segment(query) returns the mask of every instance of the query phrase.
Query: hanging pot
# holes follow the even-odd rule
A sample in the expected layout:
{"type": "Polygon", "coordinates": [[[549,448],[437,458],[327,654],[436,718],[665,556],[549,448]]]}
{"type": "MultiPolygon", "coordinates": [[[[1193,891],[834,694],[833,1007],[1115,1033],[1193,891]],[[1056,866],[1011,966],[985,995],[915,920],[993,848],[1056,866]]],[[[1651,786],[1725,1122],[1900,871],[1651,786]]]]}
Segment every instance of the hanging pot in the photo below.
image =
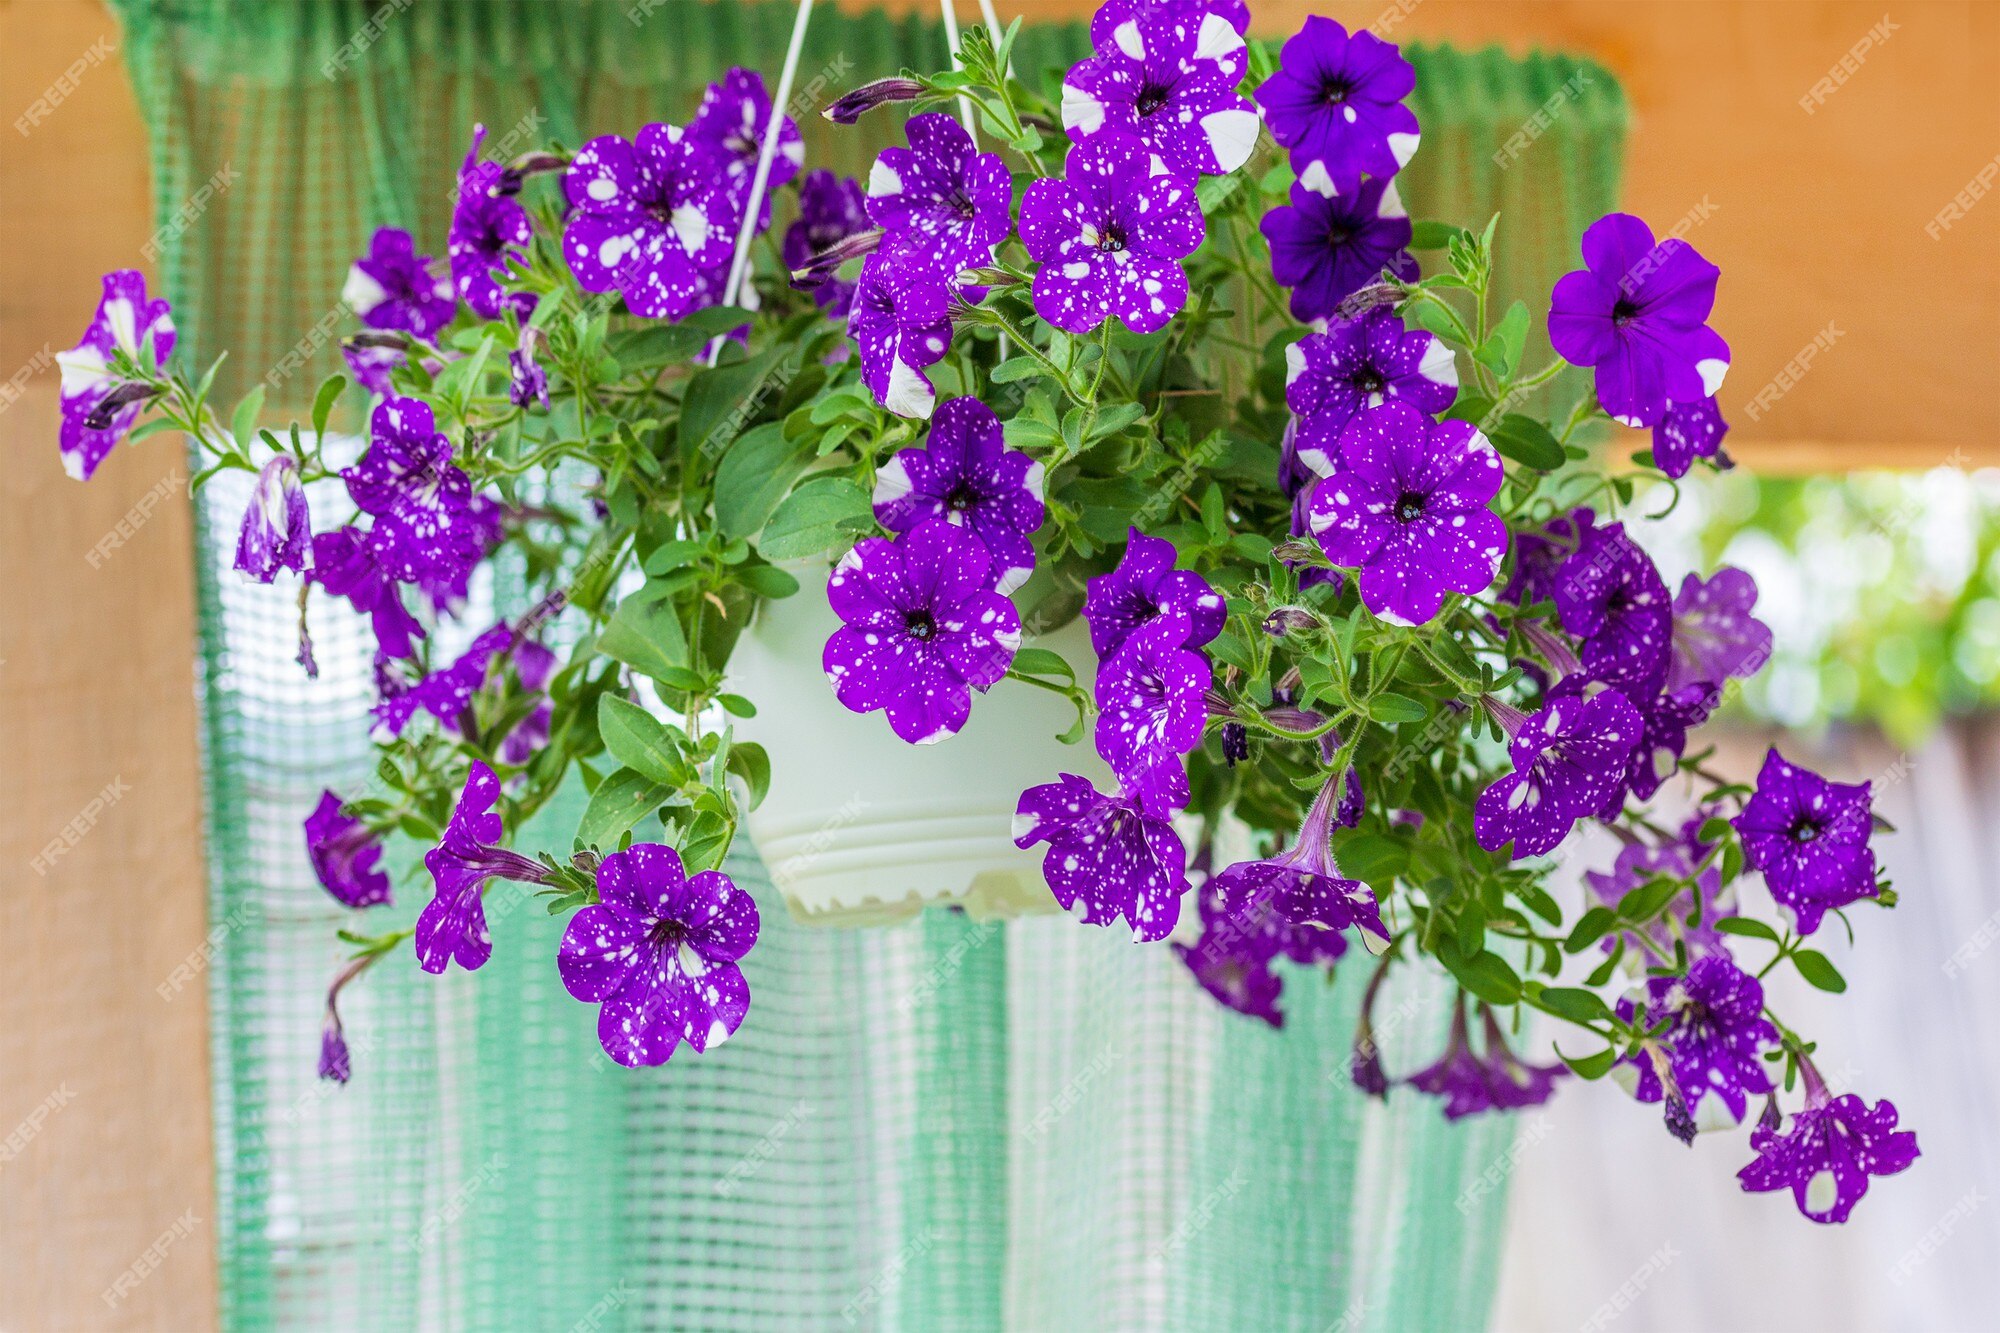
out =
{"type": "MultiPolygon", "coordinates": [[[[802,586],[793,597],[764,604],[735,647],[729,663],[730,688],[753,699],[759,714],[737,724],[737,736],[764,745],[772,764],[770,793],[745,819],[749,835],[795,918],[810,924],[863,925],[905,920],[926,905],[955,904],[979,920],[1060,911],[1040,870],[1044,847],[1021,851],[1012,842],[1012,820],[1021,791],[1071,771],[1110,787],[1113,779],[1088,742],[1068,746],[1055,739],[1076,720],[1071,704],[1052,692],[1004,679],[974,699],[969,721],[957,735],[931,745],[911,745],[897,738],[882,713],[854,714],[839,704],[821,668],[822,649],[840,623],[826,600],[827,568],[816,565],[789,567],[802,586]]],[[[1060,652],[1085,680],[1097,665],[1084,622],[1077,619],[1026,643],[1060,652]]]]}

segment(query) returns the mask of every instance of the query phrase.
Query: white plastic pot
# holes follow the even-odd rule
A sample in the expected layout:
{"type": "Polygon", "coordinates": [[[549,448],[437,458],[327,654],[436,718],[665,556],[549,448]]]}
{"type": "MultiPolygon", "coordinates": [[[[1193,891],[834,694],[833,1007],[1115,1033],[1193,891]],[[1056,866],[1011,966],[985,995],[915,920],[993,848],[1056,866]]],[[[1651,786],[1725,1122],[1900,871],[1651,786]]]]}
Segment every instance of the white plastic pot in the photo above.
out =
{"type": "MultiPolygon", "coordinates": [[[[759,715],[736,723],[738,737],[763,744],[771,757],[771,786],[765,801],[747,816],[747,831],[795,918],[807,924],[868,925],[907,919],[926,905],[957,904],[978,920],[1060,911],[1040,870],[1045,845],[1023,851],[1012,845],[1012,821],[1021,791],[1067,772],[1082,774],[1108,789],[1113,781],[1089,741],[1065,746],[1055,738],[1074,722],[1074,709],[1057,694],[1007,679],[974,698],[969,722],[956,736],[921,747],[897,739],[883,714],[852,714],[837,701],[821,667],[823,645],[839,625],[825,595],[827,568],[789,566],[802,584],[799,594],[764,605],[731,654],[729,688],[754,700],[759,715]]],[[[1060,652],[1086,681],[1097,664],[1081,619],[1028,643],[1060,652]]]]}

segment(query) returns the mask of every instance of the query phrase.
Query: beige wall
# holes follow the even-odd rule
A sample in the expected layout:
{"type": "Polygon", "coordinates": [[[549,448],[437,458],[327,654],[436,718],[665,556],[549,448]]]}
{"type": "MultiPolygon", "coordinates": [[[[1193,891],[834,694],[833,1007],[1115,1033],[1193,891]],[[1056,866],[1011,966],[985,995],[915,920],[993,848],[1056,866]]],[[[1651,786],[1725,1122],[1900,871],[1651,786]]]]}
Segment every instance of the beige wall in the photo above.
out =
{"type": "MultiPolygon", "coordinates": [[[[0,928],[9,947],[0,992],[0,1175],[0,1329],[205,1328],[214,1322],[212,1179],[203,996],[199,983],[164,1000],[157,990],[204,945],[188,510],[169,442],[117,453],[89,486],[69,482],[55,463],[55,376],[40,354],[68,346],[86,321],[101,271],[135,264],[150,228],[143,138],[124,71],[91,55],[118,33],[99,0],[0,0],[0,327],[0,385],[27,369],[26,392],[0,409],[0,833],[0,928]],[[27,136],[10,121],[81,60],[73,91],[27,136]],[[86,555],[131,515],[130,536],[93,566],[86,555]],[[41,874],[29,863],[84,823],[89,825],[41,874]],[[114,1309],[100,1293],[149,1268],[114,1309]]],[[[1983,204],[1933,238],[1924,229],[2000,150],[2000,97],[1989,65],[2000,34],[2000,5],[1953,0],[1904,0],[1892,9],[1897,27],[1811,115],[1798,103],[1883,16],[1883,6],[1807,0],[1343,0],[1310,8],[1401,36],[1590,53],[1619,74],[1635,104],[1628,205],[1662,225],[1708,203],[1692,239],[1726,270],[1718,320],[1737,352],[1729,388],[1737,455],[1753,466],[1799,468],[2000,459],[1993,380],[2000,363],[2000,204],[1983,204]],[[1813,369],[1752,422],[1742,406],[1831,324],[1831,346],[1813,369]]],[[[1262,31],[1290,28],[1309,8],[1299,0],[1252,0],[1262,31]]],[[[999,0],[1002,15],[1086,12],[1070,0],[999,0]]]]}
{"type": "MultiPolygon", "coordinates": [[[[57,398],[53,370],[37,372],[0,415],[0,747],[0,1161],[0,1329],[25,1333],[107,1329],[201,1330],[214,1324],[213,1202],[204,984],[171,990],[170,976],[205,944],[199,781],[193,687],[190,525],[178,447],[166,437],[115,455],[88,486],[67,479],[55,454],[57,398]],[[89,554],[124,521],[131,536],[92,563],[89,554]]],[[[130,84],[115,58],[83,69],[59,108],[24,137],[10,123],[98,41],[118,41],[110,15],[86,0],[0,1],[0,360],[0,399],[8,398],[16,371],[72,344],[88,319],[103,270],[137,264],[149,227],[146,167],[130,84]]]]}

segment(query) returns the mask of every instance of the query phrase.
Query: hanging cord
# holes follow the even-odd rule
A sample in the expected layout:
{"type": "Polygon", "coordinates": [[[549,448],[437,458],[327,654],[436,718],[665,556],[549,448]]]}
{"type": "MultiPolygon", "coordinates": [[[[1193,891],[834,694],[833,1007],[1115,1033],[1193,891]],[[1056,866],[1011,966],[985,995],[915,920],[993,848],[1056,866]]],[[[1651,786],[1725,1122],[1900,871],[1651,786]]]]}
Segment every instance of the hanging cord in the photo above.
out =
{"type": "MultiPolygon", "coordinates": [[[[740,296],[749,265],[749,255],[780,139],[783,122],[801,55],[813,0],[800,0],[785,60],[776,89],[772,96],[770,116],[764,128],[763,138],[746,211],[738,233],[730,271],[723,295],[723,305],[734,305],[740,296]]],[[[716,365],[725,338],[718,335],[710,344],[706,359],[708,366],[716,365]]]]}
{"type": "MultiPolygon", "coordinates": [[[[950,60],[956,65],[960,54],[961,38],[955,10],[955,0],[940,0],[950,60]]],[[[978,136],[972,104],[968,96],[960,95],[959,100],[961,120],[976,150],[978,144],[978,136]]],[[[985,24],[993,45],[997,51],[1001,34],[992,0],[979,0],[985,24]]],[[[1008,360],[1011,350],[1011,344],[1005,332],[998,335],[997,352],[1000,361],[1008,360]]]]}

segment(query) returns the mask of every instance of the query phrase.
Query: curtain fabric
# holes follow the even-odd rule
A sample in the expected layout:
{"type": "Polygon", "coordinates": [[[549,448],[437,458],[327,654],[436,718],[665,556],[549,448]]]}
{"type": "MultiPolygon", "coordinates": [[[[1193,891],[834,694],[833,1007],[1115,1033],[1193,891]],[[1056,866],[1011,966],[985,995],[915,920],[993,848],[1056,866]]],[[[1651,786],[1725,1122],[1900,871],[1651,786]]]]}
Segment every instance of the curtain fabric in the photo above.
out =
{"type": "MultiPolygon", "coordinates": [[[[896,928],[815,932],[794,926],[747,848],[729,869],[762,905],[766,932],[745,966],[754,1005],[742,1032],[713,1054],[635,1073],[597,1052],[593,1011],[564,994],[552,963],[561,922],[494,903],[494,960],[477,974],[432,978],[396,957],[343,997],[355,1075],[346,1088],[314,1080],[323,981],[338,967],[341,914],[312,883],[299,826],[323,786],[352,797],[368,784],[369,631],[337,607],[313,606],[321,678],[308,683],[292,663],[296,590],[241,584],[227,568],[248,479],[230,476],[202,494],[199,558],[214,951],[211,967],[221,1278],[227,1326],[347,1329],[1206,1328],[1468,1329],[1487,1319],[1512,1124],[1445,1125],[1435,1106],[1399,1090],[1385,1107],[1362,1100],[1345,1075],[1363,968],[1288,975],[1282,1032],[1219,1010],[1171,955],[1057,917],[990,927],[944,911],[896,928]]],[[[789,3],[376,4],[121,0],[133,77],[151,129],[163,275],[193,357],[231,349],[217,392],[226,402],[261,379],[283,406],[308,402],[349,324],[333,296],[374,225],[403,224],[439,254],[457,167],[475,120],[511,150],[689,115],[704,84],[733,62],[774,68],[794,11],[789,3]]],[[[1415,50],[1426,142],[1403,186],[1415,212],[1475,226],[1504,211],[1508,293],[1532,294],[1570,264],[1582,226],[1614,202],[1625,104],[1606,72],[1571,60],[1415,50]]],[[[864,79],[944,63],[937,23],[815,12],[795,106],[813,164],[862,173],[895,119],[837,131],[812,113],[864,79]]],[[[1434,1057],[1445,1027],[1439,987],[1419,983],[1383,999],[1389,1066],[1404,1071],[1434,1057]]],[[[1087,43],[1076,25],[1025,32],[1015,65],[1056,79],[1087,43]]],[[[400,846],[394,924],[412,916],[429,894],[416,847],[400,846]]],[[[477,583],[468,627],[519,601],[518,578],[504,567],[477,583]]],[[[534,848],[572,808],[522,833],[534,848]]],[[[343,500],[313,495],[323,523],[343,500]]]]}

